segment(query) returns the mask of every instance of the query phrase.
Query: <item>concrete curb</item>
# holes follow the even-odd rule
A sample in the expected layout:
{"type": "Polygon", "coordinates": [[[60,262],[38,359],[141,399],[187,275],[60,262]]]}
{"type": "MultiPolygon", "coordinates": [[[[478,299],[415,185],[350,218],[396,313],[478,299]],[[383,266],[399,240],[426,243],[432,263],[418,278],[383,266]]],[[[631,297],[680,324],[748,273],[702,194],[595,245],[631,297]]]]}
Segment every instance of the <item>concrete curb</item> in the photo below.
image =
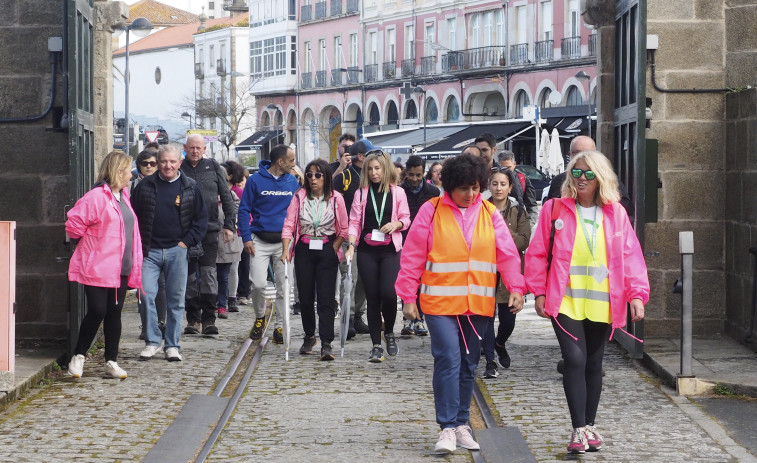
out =
{"type": "Polygon", "coordinates": [[[677,390],[680,395],[694,395],[713,394],[716,384],[728,388],[736,395],[740,395],[757,398],[757,387],[748,385],[723,382],[712,383],[712,381],[696,378],[683,378],[686,386],[681,389],[678,376],[672,372],[668,370],[651,356],[645,352],[641,363],[662,380],[665,385],[673,389],[677,390]]]}
{"type": "Polygon", "coordinates": [[[10,391],[0,392],[0,413],[5,412],[13,403],[22,398],[37,384],[46,378],[53,370],[53,366],[61,357],[55,360],[51,360],[47,362],[40,368],[29,376],[20,379],[10,391]]]}

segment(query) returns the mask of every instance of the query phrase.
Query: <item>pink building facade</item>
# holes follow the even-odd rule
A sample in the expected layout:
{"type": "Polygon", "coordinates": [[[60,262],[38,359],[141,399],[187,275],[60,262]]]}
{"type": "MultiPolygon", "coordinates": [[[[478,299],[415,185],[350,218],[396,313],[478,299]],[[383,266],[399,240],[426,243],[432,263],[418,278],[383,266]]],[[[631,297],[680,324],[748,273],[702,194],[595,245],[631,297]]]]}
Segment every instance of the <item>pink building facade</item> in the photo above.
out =
{"type": "MultiPolygon", "coordinates": [[[[339,134],[349,131],[359,137],[448,124],[473,125],[488,121],[520,119],[525,106],[536,105],[541,108],[572,106],[586,115],[587,98],[595,90],[596,37],[580,18],[580,0],[545,0],[455,2],[440,0],[408,3],[403,0],[391,1],[324,0],[313,4],[308,0],[301,0],[297,17],[296,87],[290,91],[257,93],[260,125],[286,133],[285,143],[296,143],[299,161],[304,163],[316,157],[333,159],[339,134]],[[579,71],[584,71],[590,79],[575,77],[579,71]]],[[[407,147],[415,151],[423,146],[407,147]]]]}

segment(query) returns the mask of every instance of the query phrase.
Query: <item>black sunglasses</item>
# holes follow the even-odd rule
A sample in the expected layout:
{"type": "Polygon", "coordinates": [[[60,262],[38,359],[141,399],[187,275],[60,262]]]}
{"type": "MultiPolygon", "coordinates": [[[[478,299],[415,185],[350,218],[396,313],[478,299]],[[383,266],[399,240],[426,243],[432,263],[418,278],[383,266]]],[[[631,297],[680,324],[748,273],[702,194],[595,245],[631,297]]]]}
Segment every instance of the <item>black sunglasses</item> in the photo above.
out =
{"type": "Polygon", "coordinates": [[[584,170],[576,168],[572,168],[574,169],[571,169],[571,176],[577,179],[581,177],[581,175],[584,175],[587,180],[594,180],[596,177],[595,173],[591,170],[584,170]]]}
{"type": "Polygon", "coordinates": [[[315,179],[321,179],[324,175],[323,173],[319,172],[308,172],[305,174],[308,179],[313,179],[311,178],[315,177],[315,179]]]}
{"type": "Polygon", "coordinates": [[[146,167],[150,166],[151,167],[155,167],[157,166],[157,162],[155,161],[141,161],[140,164],[141,167],[146,167]]]}

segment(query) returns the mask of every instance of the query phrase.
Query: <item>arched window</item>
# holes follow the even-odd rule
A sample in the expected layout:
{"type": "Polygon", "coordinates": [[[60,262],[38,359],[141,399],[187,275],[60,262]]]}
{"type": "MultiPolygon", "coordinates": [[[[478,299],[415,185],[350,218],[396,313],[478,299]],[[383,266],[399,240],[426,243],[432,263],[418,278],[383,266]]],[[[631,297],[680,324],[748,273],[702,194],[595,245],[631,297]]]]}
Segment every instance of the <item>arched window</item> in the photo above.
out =
{"type": "Polygon", "coordinates": [[[460,110],[458,100],[454,97],[449,97],[446,110],[446,114],[445,121],[448,122],[454,122],[460,120],[460,110]]]}
{"type": "Polygon", "coordinates": [[[539,102],[538,104],[540,108],[549,108],[553,106],[549,100],[550,94],[551,96],[552,91],[551,89],[547,87],[547,88],[543,89],[539,98],[539,102]]]}
{"type": "Polygon", "coordinates": [[[406,110],[405,119],[417,119],[418,117],[418,111],[415,102],[412,100],[410,100],[407,105],[406,110]]]}
{"type": "Polygon", "coordinates": [[[434,99],[430,97],[426,99],[425,108],[425,119],[427,123],[438,123],[438,108],[436,103],[434,99]]]}
{"type": "Polygon", "coordinates": [[[380,113],[378,107],[376,103],[371,103],[370,107],[369,108],[369,124],[367,125],[379,125],[380,121],[380,113]]]}
{"type": "Polygon", "coordinates": [[[390,101],[387,108],[387,125],[395,125],[399,123],[399,116],[397,107],[394,101],[390,101]]]}
{"type": "Polygon", "coordinates": [[[571,86],[567,93],[566,100],[566,106],[576,106],[584,104],[581,94],[577,87],[571,86]]]}
{"type": "Polygon", "coordinates": [[[513,106],[512,111],[513,109],[513,118],[522,118],[523,114],[524,107],[530,104],[530,100],[529,100],[528,96],[524,90],[518,91],[514,100],[513,106]]]}

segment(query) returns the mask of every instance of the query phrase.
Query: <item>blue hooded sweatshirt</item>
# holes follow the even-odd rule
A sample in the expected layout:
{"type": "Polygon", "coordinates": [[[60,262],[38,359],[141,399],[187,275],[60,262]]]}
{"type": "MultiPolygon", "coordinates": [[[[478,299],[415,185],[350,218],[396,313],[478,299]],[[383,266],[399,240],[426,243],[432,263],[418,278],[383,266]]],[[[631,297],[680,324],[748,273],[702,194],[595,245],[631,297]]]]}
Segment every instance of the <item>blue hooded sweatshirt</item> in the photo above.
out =
{"type": "Polygon", "coordinates": [[[267,169],[272,165],[268,159],[259,162],[259,171],[248,179],[244,189],[238,211],[238,226],[243,242],[251,241],[253,232],[281,232],[288,208],[295,191],[299,189],[299,185],[294,176],[287,173],[275,179],[267,169]],[[252,215],[252,224],[250,224],[250,215],[252,215]]]}

